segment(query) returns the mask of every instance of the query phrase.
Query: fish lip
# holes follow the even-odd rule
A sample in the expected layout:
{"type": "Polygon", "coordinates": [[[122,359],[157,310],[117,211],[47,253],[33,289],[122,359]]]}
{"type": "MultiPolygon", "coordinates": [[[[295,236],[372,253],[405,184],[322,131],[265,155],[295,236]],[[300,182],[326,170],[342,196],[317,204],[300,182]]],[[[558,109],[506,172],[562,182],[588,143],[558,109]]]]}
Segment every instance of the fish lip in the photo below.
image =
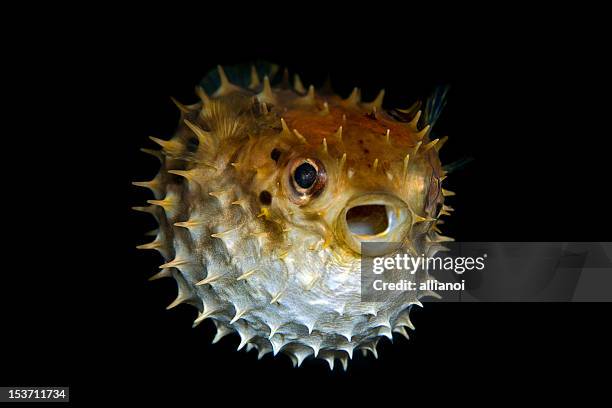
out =
{"type": "Polygon", "coordinates": [[[361,194],[350,199],[346,204],[336,219],[336,233],[339,239],[346,243],[351,250],[362,256],[377,256],[392,252],[398,249],[401,245],[410,231],[412,224],[412,216],[407,204],[403,200],[392,194],[382,192],[380,193],[369,193],[361,194]],[[355,234],[350,229],[346,217],[349,210],[356,207],[366,205],[383,205],[387,208],[388,226],[385,231],[375,234],[369,235],[355,234]],[[387,245],[368,246],[366,253],[362,250],[362,244],[372,242],[383,243],[387,245]]]}

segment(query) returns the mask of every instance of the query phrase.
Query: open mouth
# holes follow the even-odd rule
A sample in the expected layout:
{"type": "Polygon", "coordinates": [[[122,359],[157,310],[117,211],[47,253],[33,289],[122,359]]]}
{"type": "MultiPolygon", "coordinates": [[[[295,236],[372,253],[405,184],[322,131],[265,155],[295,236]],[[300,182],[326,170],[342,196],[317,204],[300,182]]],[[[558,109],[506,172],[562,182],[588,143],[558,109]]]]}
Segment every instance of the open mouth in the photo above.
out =
{"type": "Polygon", "coordinates": [[[368,235],[372,236],[385,232],[389,226],[389,222],[387,214],[387,206],[375,204],[377,205],[363,205],[352,207],[346,214],[346,223],[351,233],[358,235],[368,235]]]}
{"type": "Polygon", "coordinates": [[[337,218],[336,231],[339,239],[345,242],[350,249],[363,256],[377,256],[394,251],[405,239],[411,228],[411,214],[407,204],[396,196],[385,193],[366,193],[355,197],[348,201],[344,209],[337,218]],[[370,244],[362,247],[364,243],[370,244]]]}

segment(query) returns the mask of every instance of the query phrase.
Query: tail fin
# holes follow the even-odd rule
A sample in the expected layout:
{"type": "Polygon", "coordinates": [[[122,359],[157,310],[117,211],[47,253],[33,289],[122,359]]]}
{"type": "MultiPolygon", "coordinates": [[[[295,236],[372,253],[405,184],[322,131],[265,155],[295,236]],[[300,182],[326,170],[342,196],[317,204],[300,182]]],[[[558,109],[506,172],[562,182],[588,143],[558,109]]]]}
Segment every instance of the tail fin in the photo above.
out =
{"type": "Polygon", "coordinates": [[[427,100],[425,106],[422,118],[424,125],[429,124],[433,128],[443,109],[446,104],[446,97],[449,89],[448,85],[436,87],[433,92],[427,100]]]}
{"type": "Polygon", "coordinates": [[[460,170],[467,166],[468,164],[474,160],[472,157],[464,157],[462,158],[444,166],[443,165],[443,170],[447,173],[449,174],[455,171],[460,170]]]}
{"type": "MultiPolygon", "coordinates": [[[[422,118],[422,125],[424,126],[428,124],[433,128],[441,113],[446,104],[446,98],[450,87],[447,85],[443,86],[437,86],[426,101],[422,118]]],[[[444,166],[443,168],[446,173],[451,173],[465,167],[474,160],[473,157],[466,156],[444,166]]]]}

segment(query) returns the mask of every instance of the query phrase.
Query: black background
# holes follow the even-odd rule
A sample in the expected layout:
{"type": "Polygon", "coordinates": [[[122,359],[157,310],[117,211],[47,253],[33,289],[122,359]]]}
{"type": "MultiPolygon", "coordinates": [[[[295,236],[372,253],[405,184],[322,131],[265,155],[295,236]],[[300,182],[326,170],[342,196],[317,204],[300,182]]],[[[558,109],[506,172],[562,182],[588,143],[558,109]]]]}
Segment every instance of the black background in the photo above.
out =
{"type": "MultiPolygon", "coordinates": [[[[82,35],[86,21],[75,31],[48,42],[36,57],[51,64],[43,73],[33,65],[27,71],[33,84],[53,82],[60,92],[37,94],[60,126],[49,127],[34,151],[22,154],[35,176],[24,176],[18,191],[33,197],[8,217],[19,249],[9,257],[2,318],[7,324],[2,362],[2,385],[70,385],[74,402],[123,397],[134,400],[187,399],[206,401],[215,396],[274,405],[324,401],[326,393],[343,401],[376,396],[409,400],[413,392],[434,400],[440,393],[480,399],[482,389],[494,388],[511,398],[553,379],[558,385],[549,392],[570,392],[575,381],[609,360],[609,304],[429,304],[414,313],[415,330],[410,339],[381,340],[378,360],[356,356],[345,373],[338,367],[331,373],[323,360],[308,360],[297,370],[286,357],[257,359],[255,353],[236,352],[237,335],[211,346],[214,328],[209,321],[192,330],[195,309],[183,305],[167,312],[164,307],[176,297],[173,280],[147,281],[162,261],[157,254],[133,249],[155,225],[147,216],[129,210],[150,197],[129,182],[151,178],[157,170],[156,160],[137,151],[141,146],[153,147],[147,136],[170,138],[179,117],[169,95],[187,103],[194,101],[193,87],[210,68],[257,59],[270,60],[301,74],[304,84],[321,85],[328,73],[337,92],[347,96],[353,86],[361,87],[365,99],[373,98],[381,87],[386,89],[385,107],[406,106],[427,95],[436,84],[451,84],[448,103],[435,131],[450,138],[440,155],[446,163],[469,155],[474,161],[448,178],[448,188],[458,193],[448,201],[457,210],[442,230],[462,241],[607,241],[610,234],[605,194],[609,190],[605,122],[607,76],[600,34],[595,23],[579,34],[562,22],[539,19],[479,20],[479,25],[460,21],[456,29],[440,32],[440,24],[420,29],[402,21],[367,27],[362,20],[283,22],[271,15],[267,27],[248,16],[223,23],[207,17],[189,30],[172,19],[105,20],[95,35],[70,50],[63,47],[75,33],[82,35]]],[[[40,128],[41,121],[31,116],[16,129],[40,128]]]]}

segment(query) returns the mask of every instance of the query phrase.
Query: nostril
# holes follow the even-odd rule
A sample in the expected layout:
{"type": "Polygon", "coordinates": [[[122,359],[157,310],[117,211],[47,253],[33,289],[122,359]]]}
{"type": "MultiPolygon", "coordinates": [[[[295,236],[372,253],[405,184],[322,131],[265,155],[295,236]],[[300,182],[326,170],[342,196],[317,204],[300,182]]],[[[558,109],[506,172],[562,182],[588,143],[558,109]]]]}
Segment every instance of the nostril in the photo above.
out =
{"type": "Polygon", "coordinates": [[[375,235],[386,231],[389,226],[389,222],[387,212],[387,207],[384,205],[360,205],[349,209],[346,214],[346,223],[351,233],[359,235],[375,235]]]}

